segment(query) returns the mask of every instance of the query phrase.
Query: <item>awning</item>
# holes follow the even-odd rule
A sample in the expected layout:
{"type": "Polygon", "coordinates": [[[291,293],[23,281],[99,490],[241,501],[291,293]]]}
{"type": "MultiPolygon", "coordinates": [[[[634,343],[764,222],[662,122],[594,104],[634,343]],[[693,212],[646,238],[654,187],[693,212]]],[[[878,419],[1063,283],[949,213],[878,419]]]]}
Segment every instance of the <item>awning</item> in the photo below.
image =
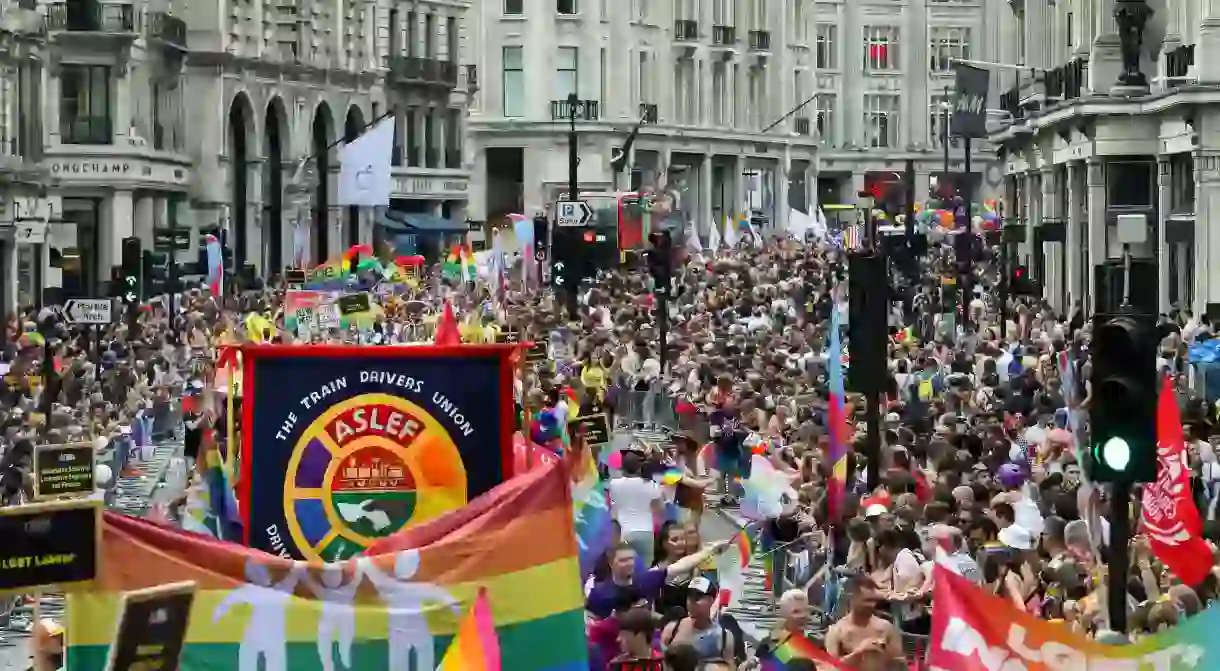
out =
{"type": "Polygon", "coordinates": [[[410,213],[392,210],[388,210],[378,217],[378,223],[387,228],[393,230],[412,233],[465,233],[469,228],[466,223],[433,215],[421,213],[410,213]]]}

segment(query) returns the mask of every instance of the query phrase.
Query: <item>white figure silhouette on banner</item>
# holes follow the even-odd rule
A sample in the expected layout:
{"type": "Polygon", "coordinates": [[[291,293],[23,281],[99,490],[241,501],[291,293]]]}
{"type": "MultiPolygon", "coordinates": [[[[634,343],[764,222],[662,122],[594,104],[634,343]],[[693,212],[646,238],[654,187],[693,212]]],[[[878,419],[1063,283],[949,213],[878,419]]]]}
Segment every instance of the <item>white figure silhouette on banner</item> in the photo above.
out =
{"type": "Polygon", "coordinates": [[[247,604],[252,608],[239,648],[239,671],[259,671],[259,658],[263,657],[263,671],[287,671],[286,656],[286,610],[293,596],[294,589],[306,572],[306,563],[295,563],[286,577],[275,586],[267,567],[250,558],[245,565],[245,574],[249,583],[233,590],[217,607],[213,615],[213,624],[217,623],[236,605],[247,604]]]}
{"type": "Polygon", "coordinates": [[[344,585],[342,564],[332,563],[326,565],[322,570],[320,583],[315,581],[307,574],[304,579],[307,586],[322,603],[318,625],[317,650],[324,671],[333,671],[333,649],[337,645],[341,665],[348,669],[352,668],[351,653],[355,630],[355,609],[353,605],[357,590],[362,580],[362,567],[357,563],[352,579],[344,585]]]}
{"type": "Polygon", "coordinates": [[[357,558],[357,565],[364,575],[374,584],[389,611],[388,670],[393,671],[411,671],[411,652],[414,651],[414,671],[433,671],[435,667],[433,637],[427,622],[425,604],[432,602],[452,608],[456,616],[461,617],[462,605],[442,588],[434,584],[410,582],[420,567],[420,554],[418,548],[397,552],[393,577],[382,573],[368,557],[357,558]]]}

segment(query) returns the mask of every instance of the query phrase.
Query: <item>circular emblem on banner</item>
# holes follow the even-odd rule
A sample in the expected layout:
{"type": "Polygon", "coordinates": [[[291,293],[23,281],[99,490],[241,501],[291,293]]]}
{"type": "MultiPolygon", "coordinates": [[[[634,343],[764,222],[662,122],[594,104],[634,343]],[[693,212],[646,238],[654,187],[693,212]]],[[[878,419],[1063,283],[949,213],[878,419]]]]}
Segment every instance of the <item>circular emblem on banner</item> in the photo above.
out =
{"type": "Polygon", "coordinates": [[[284,493],[284,513],[294,543],[306,559],[337,561],[359,554],[368,546],[407,527],[434,518],[466,503],[466,471],[457,446],[442,425],[422,408],[400,397],[374,393],[355,396],[322,412],[301,434],[288,464],[284,493]]]}

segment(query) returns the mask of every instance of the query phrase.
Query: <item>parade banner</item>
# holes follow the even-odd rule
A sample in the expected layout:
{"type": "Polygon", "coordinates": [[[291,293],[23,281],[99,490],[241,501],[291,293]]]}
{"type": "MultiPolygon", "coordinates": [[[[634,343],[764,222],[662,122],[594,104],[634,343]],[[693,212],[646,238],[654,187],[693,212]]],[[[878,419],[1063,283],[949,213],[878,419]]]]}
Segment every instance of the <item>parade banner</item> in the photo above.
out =
{"type": "Polygon", "coordinates": [[[485,593],[500,646],[503,669],[515,671],[574,671],[588,668],[582,594],[565,472],[558,465],[516,477],[459,510],[388,539],[386,547],[338,564],[307,564],[108,512],[104,521],[104,549],[107,561],[93,591],[69,596],[66,612],[67,671],[94,671],[105,668],[125,592],[190,580],[196,587],[179,668],[191,671],[327,671],[338,668],[360,671],[411,670],[435,669],[481,589],[485,593]]]}
{"type": "Polygon", "coordinates": [[[969,581],[938,565],[935,569],[934,604],[928,666],[945,671],[1058,671],[1066,669],[1085,669],[1103,671],[1179,671],[1220,668],[1220,643],[1215,634],[1220,628],[1220,608],[1213,607],[1163,632],[1127,646],[1105,646],[1072,631],[1061,624],[1046,621],[1017,609],[1009,601],[984,592],[969,581]]]}
{"type": "Polygon", "coordinates": [[[238,491],[248,546],[286,557],[334,561],[358,554],[375,541],[465,505],[469,499],[491,489],[511,475],[514,422],[510,346],[474,345],[449,348],[427,347],[254,346],[243,348],[244,378],[242,477],[238,491]]]}

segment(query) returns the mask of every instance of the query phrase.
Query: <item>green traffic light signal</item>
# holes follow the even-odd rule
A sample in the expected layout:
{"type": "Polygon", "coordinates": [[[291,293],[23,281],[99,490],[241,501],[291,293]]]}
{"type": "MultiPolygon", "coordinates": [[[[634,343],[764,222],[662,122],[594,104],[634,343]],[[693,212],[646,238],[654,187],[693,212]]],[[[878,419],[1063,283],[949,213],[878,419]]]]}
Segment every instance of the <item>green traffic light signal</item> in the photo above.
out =
{"type": "Polygon", "coordinates": [[[1094,458],[1109,469],[1117,473],[1125,472],[1130,465],[1132,452],[1130,445],[1124,438],[1115,436],[1094,447],[1094,458]]]}

